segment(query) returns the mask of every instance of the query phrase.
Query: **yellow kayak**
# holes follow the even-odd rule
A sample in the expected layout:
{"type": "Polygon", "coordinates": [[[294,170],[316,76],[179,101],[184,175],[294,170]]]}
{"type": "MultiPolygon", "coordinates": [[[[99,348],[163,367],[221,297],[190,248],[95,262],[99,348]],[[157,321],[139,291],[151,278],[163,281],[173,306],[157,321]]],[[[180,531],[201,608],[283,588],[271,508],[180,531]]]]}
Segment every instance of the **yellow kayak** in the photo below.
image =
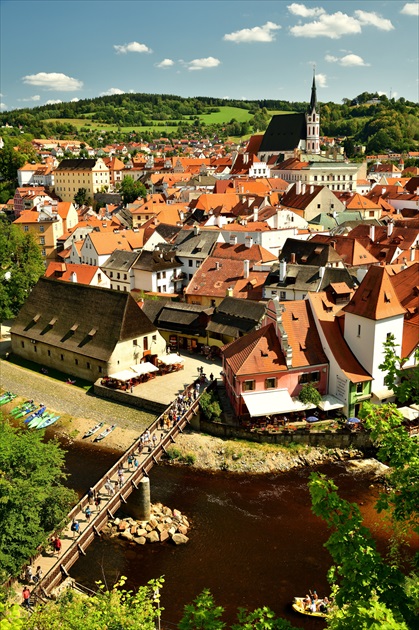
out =
{"type": "Polygon", "coordinates": [[[311,617],[327,618],[327,613],[319,611],[314,612],[309,609],[305,608],[304,603],[304,597],[294,597],[294,600],[292,604],[292,608],[297,612],[305,615],[311,617]]]}

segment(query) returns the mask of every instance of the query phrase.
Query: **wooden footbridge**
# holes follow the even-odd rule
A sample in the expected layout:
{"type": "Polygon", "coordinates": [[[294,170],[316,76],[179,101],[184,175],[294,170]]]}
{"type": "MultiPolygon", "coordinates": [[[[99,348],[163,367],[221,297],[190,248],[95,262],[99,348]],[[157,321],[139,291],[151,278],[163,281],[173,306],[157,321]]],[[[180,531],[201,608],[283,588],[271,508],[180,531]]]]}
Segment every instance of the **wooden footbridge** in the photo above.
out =
{"type": "MultiPolygon", "coordinates": [[[[32,567],[41,566],[43,577],[39,583],[31,587],[34,593],[40,597],[47,596],[61,581],[63,577],[67,577],[70,568],[81,556],[86,555],[87,548],[94,538],[101,535],[101,530],[121,506],[125,504],[130,494],[137,489],[142,480],[167,451],[168,446],[175,442],[175,437],[183,430],[197,410],[199,403],[199,396],[178,419],[168,428],[164,428],[163,417],[170,407],[149,426],[150,440],[144,445],[141,437],[136,440],[119,459],[92,488],[100,500],[99,506],[91,505],[92,512],[89,521],[86,517],[85,510],[90,501],[86,494],[68,514],[66,527],[62,528],[60,538],[62,545],[58,558],[52,549],[44,551],[32,560],[32,567]],[[80,531],[77,535],[70,529],[73,518],[79,522],[80,531]],[[124,480],[121,488],[118,483],[119,477],[117,472],[123,468],[124,480]],[[135,456],[138,462],[138,467],[128,463],[128,456],[135,456]],[[110,493],[105,485],[110,478],[115,492],[110,493]]],[[[189,386],[184,393],[193,392],[193,386],[189,386]]]]}

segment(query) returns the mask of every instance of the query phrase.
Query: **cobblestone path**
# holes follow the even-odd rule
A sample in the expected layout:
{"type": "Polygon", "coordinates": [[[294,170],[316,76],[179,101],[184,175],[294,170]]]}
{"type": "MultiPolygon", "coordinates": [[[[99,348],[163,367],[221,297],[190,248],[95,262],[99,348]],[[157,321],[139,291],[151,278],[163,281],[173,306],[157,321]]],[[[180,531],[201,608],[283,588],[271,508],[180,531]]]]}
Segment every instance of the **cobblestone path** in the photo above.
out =
{"type": "Polygon", "coordinates": [[[116,421],[121,428],[138,430],[145,429],[156,418],[155,414],[107,401],[88,394],[80,388],[54,380],[3,360],[0,360],[0,387],[6,390],[10,390],[20,396],[33,399],[60,413],[66,413],[76,418],[83,418],[112,423],[116,421]]]}

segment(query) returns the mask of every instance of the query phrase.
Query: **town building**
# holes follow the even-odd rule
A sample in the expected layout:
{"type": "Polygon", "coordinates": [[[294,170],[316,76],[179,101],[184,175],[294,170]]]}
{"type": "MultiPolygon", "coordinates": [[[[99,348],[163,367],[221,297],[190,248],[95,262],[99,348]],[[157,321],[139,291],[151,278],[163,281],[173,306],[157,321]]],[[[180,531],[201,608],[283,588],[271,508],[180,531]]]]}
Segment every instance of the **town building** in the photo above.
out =
{"type": "Polygon", "coordinates": [[[55,182],[55,192],[64,201],[74,201],[74,197],[81,188],[86,189],[88,198],[93,199],[95,194],[104,190],[108,190],[110,186],[110,178],[109,169],[101,158],[95,159],[66,159],[62,160],[54,172],[55,182]]]}

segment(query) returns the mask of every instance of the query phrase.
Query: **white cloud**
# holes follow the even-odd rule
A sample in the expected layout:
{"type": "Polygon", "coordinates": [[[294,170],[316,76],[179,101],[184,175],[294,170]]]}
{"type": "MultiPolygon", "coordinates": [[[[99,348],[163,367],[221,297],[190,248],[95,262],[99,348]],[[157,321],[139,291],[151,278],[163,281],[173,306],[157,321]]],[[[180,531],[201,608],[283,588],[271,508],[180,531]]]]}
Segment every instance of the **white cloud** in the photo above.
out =
{"type": "Polygon", "coordinates": [[[308,8],[303,4],[293,3],[287,6],[288,9],[291,13],[300,17],[316,17],[326,12],[323,8],[319,7],[308,8]]]}
{"type": "Polygon", "coordinates": [[[129,52],[144,53],[150,53],[153,51],[144,44],[137,42],[132,42],[127,44],[121,45],[113,45],[114,48],[118,54],[125,54],[129,52]]]}
{"type": "Polygon", "coordinates": [[[78,102],[79,102],[80,99],[76,97],[75,97],[69,102],[75,102],[73,103],[78,102]]]}
{"type": "Polygon", "coordinates": [[[279,30],[281,26],[269,21],[262,26],[256,26],[252,28],[247,28],[224,35],[223,40],[238,43],[246,43],[259,42],[268,43],[275,40],[275,35],[274,31],[279,30]]]}
{"type": "Polygon", "coordinates": [[[18,101],[23,102],[36,102],[40,100],[40,95],[33,95],[33,96],[26,98],[17,99],[18,101]]]}
{"type": "Polygon", "coordinates": [[[318,20],[304,24],[299,24],[290,28],[290,32],[297,37],[304,37],[313,38],[323,36],[332,39],[339,39],[341,36],[351,34],[358,34],[362,31],[360,22],[356,19],[340,11],[333,14],[324,14],[320,16],[318,20]]]}
{"type": "Polygon", "coordinates": [[[160,63],[155,64],[157,68],[161,68],[163,69],[168,68],[174,65],[174,61],[168,58],[164,58],[160,63]]]}
{"type": "Polygon", "coordinates": [[[394,27],[390,20],[382,17],[378,14],[374,12],[368,12],[361,10],[356,10],[354,13],[356,17],[362,25],[370,25],[375,27],[381,30],[387,31],[394,30],[394,27]]]}
{"type": "Polygon", "coordinates": [[[400,12],[403,14],[413,16],[419,16],[419,3],[415,2],[409,2],[404,5],[400,12]]]}
{"type": "Polygon", "coordinates": [[[119,95],[124,94],[124,91],[118,88],[111,88],[104,92],[100,92],[100,96],[115,95],[119,95]]]}
{"type": "Polygon", "coordinates": [[[0,102],[0,111],[4,111],[8,109],[8,107],[4,102],[0,102]]]}
{"type": "Polygon", "coordinates": [[[324,59],[328,62],[333,63],[339,63],[342,67],[363,66],[368,66],[371,64],[366,63],[363,58],[356,54],[350,53],[340,58],[332,55],[326,54],[324,59]]]}
{"type": "Polygon", "coordinates": [[[325,74],[319,73],[315,75],[316,85],[317,87],[322,88],[328,87],[327,84],[327,77],[325,74]]]}
{"type": "Polygon", "coordinates": [[[54,100],[55,99],[52,99],[45,102],[45,105],[51,105],[58,104],[62,103],[62,101],[58,99],[54,100]]]}
{"type": "Polygon", "coordinates": [[[22,78],[23,82],[30,85],[38,86],[50,91],[73,91],[81,89],[83,85],[83,82],[74,78],[68,76],[62,73],[51,73],[41,72],[33,75],[28,75],[22,78]]]}
{"type": "Polygon", "coordinates": [[[210,56],[206,58],[195,59],[188,62],[184,62],[188,69],[192,71],[216,67],[221,64],[220,60],[210,56]]]}

